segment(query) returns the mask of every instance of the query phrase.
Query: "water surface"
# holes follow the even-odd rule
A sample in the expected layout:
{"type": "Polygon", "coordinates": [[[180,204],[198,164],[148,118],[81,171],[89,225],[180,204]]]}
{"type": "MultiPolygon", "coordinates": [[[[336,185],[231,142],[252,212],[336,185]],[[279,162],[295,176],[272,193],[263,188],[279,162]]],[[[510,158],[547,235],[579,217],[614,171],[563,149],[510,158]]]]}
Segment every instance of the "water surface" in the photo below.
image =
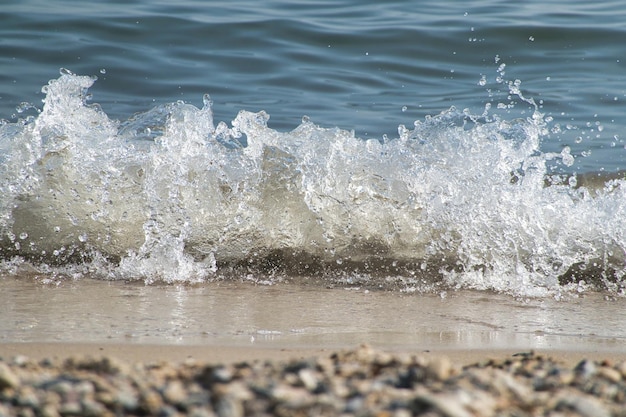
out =
{"type": "Polygon", "coordinates": [[[77,4],[73,2],[28,0],[2,7],[0,18],[0,255],[5,276],[136,281],[147,283],[202,283],[250,276],[276,283],[298,276],[317,282],[420,293],[465,289],[561,299],[563,294],[591,291],[620,296],[625,272],[624,140],[623,131],[625,11],[620,2],[536,2],[472,1],[455,4],[436,2],[254,2],[142,1],[77,4]]]}

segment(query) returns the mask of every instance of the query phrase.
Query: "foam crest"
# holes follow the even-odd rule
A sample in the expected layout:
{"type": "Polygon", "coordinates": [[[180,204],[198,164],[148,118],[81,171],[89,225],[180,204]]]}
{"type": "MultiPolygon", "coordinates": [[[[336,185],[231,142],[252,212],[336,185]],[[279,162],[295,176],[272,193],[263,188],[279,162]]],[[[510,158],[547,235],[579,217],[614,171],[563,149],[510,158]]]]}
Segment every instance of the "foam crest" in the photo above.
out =
{"type": "Polygon", "coordinates": [[[453,108],[415,123],[411,129],[400,125],[397,139],[362,140],[349,131],[318,126],[306,118],[292,132],[280,132],[268,127],[269,114],[241,111],[232,124],[214,123],[210,97],[205,94],[201,108],[180,101],[159,106],[120,122],[111,119],[96,105],[88,104],[88,90],[96,79],[64,72],[44,88],[46,99],[40,114],[0,126],[0,190],[4,194],[0,206],[1,255],[6,265],[26,262],[37,269],[64,268],[110,279],[141,279],[147,282],[199,282],[231,274],[283,275],[365,282],[372,286],[436,284],[450,287],[486,289],[538,296],[586,281],[619,293],[624,272],[626,202],[623,179],[614,178],[597,188],[581,187],[574,175],[550,176],[547,164],[569,168],[576,162],[566,147],[559,153],[543,153],[540,146],[550,127],[531,99],[523,98],[518,82],[509,84],[510,92],[535,109],[528,117],[505,120],[485,112],[479,115],[453,108]]]}

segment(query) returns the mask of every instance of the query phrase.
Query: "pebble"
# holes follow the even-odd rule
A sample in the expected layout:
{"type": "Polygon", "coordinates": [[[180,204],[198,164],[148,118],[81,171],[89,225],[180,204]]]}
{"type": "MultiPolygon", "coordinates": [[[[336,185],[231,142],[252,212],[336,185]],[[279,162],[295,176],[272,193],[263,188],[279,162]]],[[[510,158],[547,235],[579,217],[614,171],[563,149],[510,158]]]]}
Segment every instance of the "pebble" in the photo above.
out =
{"type": "Polygon", "coordinates": [[[611,382],[613,383],[617,383],[622,380],[622,376],[621,372],[615,369],[607,367],[602,367],[599,371],[599,375],[607,379],[611,382]]]}
{"type": "Polygon", "coordinates": [[[456,366],[446,357],[429,358],[417,355],[399,355],[377,351],[367,345],[353,350],[337,352],[325,357],[278,362],[258,362],[227,365],[206,364],[189,361],[178,364],[129,364],[113,359],[71,358],[63,362],[46,359],[38,363],[24,356],[10,361],[0,360],[0,415],[41,416],[95,416],[141,415],[215,417],[325,415],[358,415],[370,417],[406,417],[412,415],[457,417],[512,415],[524,416],[539,415],[601,417],[623,415],[622,406],[626,401],[626,363],[598,363],[586,360],[571,368],[560,365],[557,361],[531,352],[483,362],[461,368],[456,366]]]}
{"type": "Polygon", "coordinates": [[[163,392],[163,396],[164,400],[170,404],[178,405],[183,403],[186,398],[187,394],[183,385],[181,381],[175,380],[167,383],[163,392]]]}
{"type": "Polygon", "coordinates": [[[433,377],[438,380],[443,380],[448,379],[452,375],[453,371],[453,367],[452,363],[449,358],[445,357],[437,357],[430,361],[427,367],[427,373],[433,377]]]}
{"type": "Polygon", "coordinates": [[[7,364],[0,362],[0,389],[11,388],[16,388],[20,382],[18,378],[15,374],[10,368],[7,364]]]}

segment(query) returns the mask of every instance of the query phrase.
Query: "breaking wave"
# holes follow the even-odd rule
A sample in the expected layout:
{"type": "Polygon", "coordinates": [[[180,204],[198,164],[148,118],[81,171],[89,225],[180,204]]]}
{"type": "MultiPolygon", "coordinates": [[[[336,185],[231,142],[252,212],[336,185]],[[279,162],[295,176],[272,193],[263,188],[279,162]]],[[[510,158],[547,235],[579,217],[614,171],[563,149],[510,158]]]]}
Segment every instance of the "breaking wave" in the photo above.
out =
{"type": "Polygon", "coordinates": [[[42,89],[46,97],[41,111],[26,103],[18,108],[23,117],[16,122],[3,121],[0,125],[0,254],[5,272],[18,274],[24,271],[152,282],[199,282],[249,274],[277,279],[326,280],[385,288],[470,288],[539,296],[573,286],[578,289],[588,286],[621,293],[626,261],[626,186],[620,175],[586,178],[568,173],[576,160],[567,146],[559,153],[542,152],[541,144],[553,122],[529,99],[521,94],[519,81],[508,83],[509,92],[530,109],[526,115],[508,120],[491,113],[488,104],[482,114],[451,108],[408,127],[400,126],[397,137],[364,140],[345,130],[321,127],[305,117],[294,131],[280,132],[268,127],[269,114],[241,111],[231,124],[213,122],[211,97],[205,95],[202,109],[183,102],[160,105],[123,121],[112,120],[97,104],[90,104],[89,90],[96,78],[63,72],[42,89]]]}

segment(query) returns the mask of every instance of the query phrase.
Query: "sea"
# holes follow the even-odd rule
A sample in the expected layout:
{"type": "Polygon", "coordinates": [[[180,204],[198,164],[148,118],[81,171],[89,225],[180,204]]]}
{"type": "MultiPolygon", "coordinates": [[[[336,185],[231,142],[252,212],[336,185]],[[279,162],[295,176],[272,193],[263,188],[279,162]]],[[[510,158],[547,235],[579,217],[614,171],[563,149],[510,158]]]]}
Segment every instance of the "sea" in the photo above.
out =
{"type": "MultiPolygon", "coordinates": [[[[62,0],[20,0],[0,7],[0,303],[2,340],[23,341],[70,337],[204,342],[218,333],[244,339],[306,337],[318,340],[369,314],[381,318],[362,328],[345,330],[355,341],[395,321],[388,315],[398,307],[410,322],[411,312],[422,311],[420,323],[445,323],[427,332],[464,343],[479,333],[477,347],[492,336],[509,328],[504,344],[537,344],[538,338],[596,334],[620,342],[626,330],[621,320],[604,327],[623,311],[626,275],[626,12],[622,1],[420,1],[322,0],[292,1],[109,0],[96,2],[62,0]],[[342,308],[340,316],[297,314],[309,324],[253,324],[258,316],[276,318],[274,307],[291,319],[294,299],[305,312],[342,308]],[[227,311],[241,320],[220,332],[205,328],[230,322],[223,309],[234,304],[242,308],[227,311]],[[494,306],[491,323],[475,305],[494,306]],[[122,318],[115,300],[133,300],[122,318]],[[585,310],[590,323],[566,318],[585,310]],[[520,311],[529,311],[528,326],[519,323],[520,311]],[[456,313],[433,316],[444,305],[456,313]]],[[[397,324],[407,343],[421,330],[397,324]]]]}

